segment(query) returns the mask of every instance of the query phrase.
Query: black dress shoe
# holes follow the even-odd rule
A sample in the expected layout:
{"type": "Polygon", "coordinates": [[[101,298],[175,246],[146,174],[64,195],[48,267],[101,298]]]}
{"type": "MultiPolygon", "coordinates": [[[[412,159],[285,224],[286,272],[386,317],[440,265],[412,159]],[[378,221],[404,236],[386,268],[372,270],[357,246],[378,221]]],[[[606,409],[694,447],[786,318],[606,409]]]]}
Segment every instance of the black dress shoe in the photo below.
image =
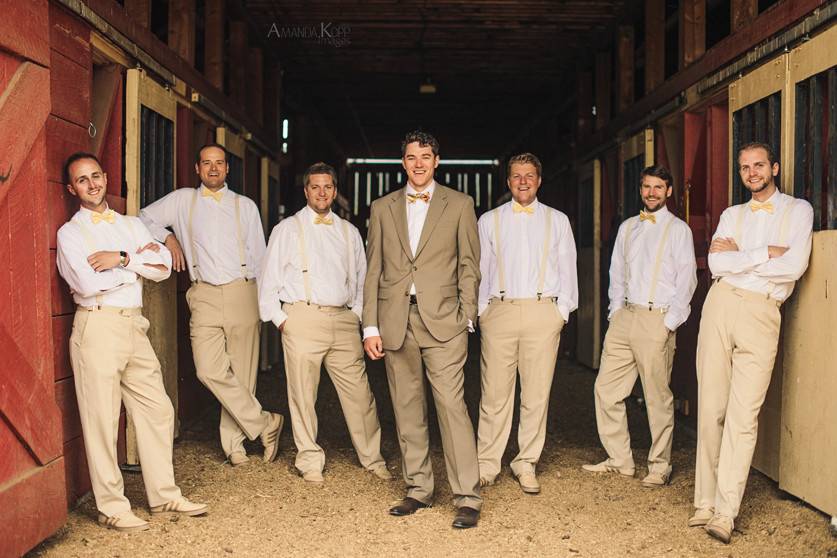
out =
{"type": "Polygon", "coordinates": [[[452,524],[453,528],[464,529],[475,527],[478,522],[480,511],[476,509],[465,506],[459,508],[452,524]]]}
{"type": "Polygon", "coordinates": [[[401,502],[389,509],[389,514],[395,516],[405,516],[413,514],[418,510],[424,508],[429,507],[429,504],[426,504],[416,499],[409,497],[405,497],[401,502]]]}

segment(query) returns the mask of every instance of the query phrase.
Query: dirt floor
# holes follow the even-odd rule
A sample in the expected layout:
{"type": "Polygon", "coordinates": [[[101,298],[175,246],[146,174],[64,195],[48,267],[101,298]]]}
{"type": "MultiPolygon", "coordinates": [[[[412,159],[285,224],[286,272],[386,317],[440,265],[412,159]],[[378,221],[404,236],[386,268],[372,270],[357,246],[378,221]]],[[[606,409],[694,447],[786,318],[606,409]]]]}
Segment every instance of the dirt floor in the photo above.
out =
{"type": "MultiPolygon", "coordinates": [[[[370,377],[381,415],[385,456],[397,480],[384,483],[358,466],[332,384],[324,377],[319,393],[320,441],[327,454],[324,486],[307,485],[292,467],[295,452],[289,426],[283,431],[279,459],[269,466],[259,461],[234,469],[225,463],[217,441],[217,406],[208,409],[205,419],[185,430],[175,446],[175,471],[180,486],[190,499],[210,504],[210,514],[201,518],[149,517],[140,475],[126,473],[126,490],[138,516],[150,519],[152,530],[135,534],[123,534],[97,526],[94,503],[89,497],[71,512],[66,526],[31,552],[31,556],[67,557],[76,556],[137,558],[145,556],[187,557],[208,556],[388,556],[400,553],[428,556],[685,557],[837,557],[837,540],[829,534],[827,517],[779,490],[773,481],[752,472],[732,544],[726,546],[710,538],[703,530],[687,528],[694,486],[694,440],[682,429],[676,430],[672,484],[662,489],[643,489],[637,479],[585,473],[580,465],[604,458],[596,435],[592,390],[594,372],[562,360],[553,385],[548,438],[538,470],[543,492],[535,497],[523,494],[507,468],[516,446],[513,434],[497,484],[484,490],[485,503],[478,528],[459,532],[449,527],[454,515],[438,434],[434,432],[433,460],[437,487],[435,506],[403,519],[387,515],[387,506],[403,496],[399,454],[383,367],[378,363],[370,367],[370,377]]],[[[280,366],[276,371],[260,375],[259,396],[265,407],[287,413],[284,378],[280,366]]],[[[649,443],[643,408],[629,404],[636,463],[643,463],[649,443]]],[[[472,354],[467,366],[466,398],[473,418],[476,414],[479,394],[479,360],[472,354]]]]}

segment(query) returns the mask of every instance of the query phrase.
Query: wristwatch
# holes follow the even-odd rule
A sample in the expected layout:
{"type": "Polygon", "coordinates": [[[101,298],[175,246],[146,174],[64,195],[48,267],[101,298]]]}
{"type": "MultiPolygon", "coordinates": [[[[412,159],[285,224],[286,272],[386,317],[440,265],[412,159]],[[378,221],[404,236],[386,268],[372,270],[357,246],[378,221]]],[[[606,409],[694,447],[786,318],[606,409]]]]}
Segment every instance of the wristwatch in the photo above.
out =
{"type": "Polygon", "coordinates": [[[128,261],[128,257],[126,252],[125,251],[121,251],[119,252],[120,256],[120,260],[119,265],[123,268],[127,265],[128,261]]]}

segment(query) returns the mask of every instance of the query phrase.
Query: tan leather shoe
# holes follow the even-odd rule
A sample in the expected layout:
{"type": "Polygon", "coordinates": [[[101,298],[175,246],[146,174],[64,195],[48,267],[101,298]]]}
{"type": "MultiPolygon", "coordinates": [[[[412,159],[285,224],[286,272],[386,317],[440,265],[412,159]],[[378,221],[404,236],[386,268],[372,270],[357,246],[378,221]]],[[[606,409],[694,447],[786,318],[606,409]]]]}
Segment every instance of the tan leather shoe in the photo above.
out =
{"type": "Polygon", "coordinates": [[[98,515],[98,523],[108,528],[123,532],[136,532],[150,529],[149,523],[139,518],[130,511],[128,511],[109,517],[100,512],[98,515]]]}
{"type": "Polygon", "coordinates": [[[385,464],[381,464],[371,469],[370,468],[370,472],[380,479],[387,481],[394,480],[392,475],[385,464]]]}
{"type": "Polygon", "coordinates": [[[234,467],[245,465],[250,463],[250,460],[246,453],[239,451],[231,452],[228,458],[229,463],[234,467]]]}
{"type": "Polygon", "coordinates": [[[700,509],[696,509],[695,513],[688,521],[688,527],[703,527],[711,520],[714,515],[714,511],[711,509],[707,509],[704,508],[700,509]]]}
{"type": "Polygon", "coordinates": [[[667,485],[670,481],[671,471],[664,474],[662,473],[649,471],[649,472],[641,481],[641,485],[646,488],[658,488],[667,485]]]}
{"type": "Polygon", "coordinates": [[[612,464],[611,459],[606,460],[596,464],[586,464],[582,466],[583,469],[590,472],[602,473],[609,472],[616,472],[624,476],[633,477],[635,474],[635,467],[618,467],[612,464]]]}
{"type": "Polygon", "coordinates": [[[480,479],[480,487],[483,487],[495,485],[496,477],[491,477],[481,476],[480,479]]]}
{"type": "Polygon", "coordinates": [[[151,514],[168,513],[175,513],[188,516],[198,516],[208,513],[208,506],[205,504],[195,503],[190,501],[184,497],[178,500],[170,501],[158,506],[151,507],[151,514]]]}
{"type": "Polygon", "coordinates": [[[284,420],[282,414],[270,413],[270,417],[267,426],[260,436],[264,449],[263,461],[268,464],[275,459],[279,448],[279,440],[284,420]]]}
{"type": "Polygon", "coordinates": [[[302,478],[307,482],[312,483],[316,483],[320,484],[324,482],[323,474],[320,471],[312,470],[303,473],[302,478]]]}
{"type": "Polygon", "coordinates": [[[715,514],[703,528],[713,537],[726,544],[730,542],[732,533],[734,528],[734,523],[731,517],[715,514]]]}
{"type": "Polygon", "coordinates": [[[524,472],[517,476],[517,479],[523,492],[529,494],[536,494],[540,493],[541,488],[538,480],[534,472],[524,472]]]}

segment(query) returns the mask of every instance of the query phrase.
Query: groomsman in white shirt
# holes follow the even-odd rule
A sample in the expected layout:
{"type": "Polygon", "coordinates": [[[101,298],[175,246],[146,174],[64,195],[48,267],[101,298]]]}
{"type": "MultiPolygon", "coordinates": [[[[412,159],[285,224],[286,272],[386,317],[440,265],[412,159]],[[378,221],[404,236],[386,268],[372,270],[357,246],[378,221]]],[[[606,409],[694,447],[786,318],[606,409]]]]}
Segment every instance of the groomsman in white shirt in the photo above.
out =
{"type": "Polygon", "coordinates": [[[258,209],[253,201],[230,190],[226,183],[229,168],[225,148],[216,144],[208,144],[199,150],[194,170],[202,182],[198,188],[179,188],[141,210],[141,218],[158,241],[164,242],[172,254],[174,270],[181,271],[188,266],[192,286],[185,295],[191,312],[190,333],[197,377],[213,394],[222,405],[219,430],[222,448],[232,466],[249,463],[244,444],[245,437],[252,440],[260,436],[264,449],[263,462],[270,462],[276,457],[283,420],[282,415],[265,411],[255,396],[259,357],[260,325],[256,281],[265,249],[264,235],[258,209]]]}
{"type": "Polygon", "coordinates": [[[566,215],[539,202],[536,196],[542,180],[542,164],[534,154],[524,153],[509,159],[507,172],[512,201],[484,214],[478,221],[481,252],[480,265],[482,279],[479,289],[479,323],[481,334],[481,395],[478,440],[480,485],[492,485],[501,469],[501,460],[510,434],[514,405],[516,380],[519,372],[521,389],[520,418],[518,432],[518,453],[511,463],[511,468],[524,493],[535,494],[541,492],[535,469],[545,442],[548,405],[562,328],[578,304],[576,252],[572,231],[566,215]]]}
{"type": "Polygon", "coordinates": [[[648,473],[641,481],[642,486],[650,488],[665,486],[671,478],[671,452],[674,423],[673,395],[669,387],[675,348],[675,331],[689,316],[691,299],[697,284],[693,239],[689,226],[666,209],[666,202],[672,193],[672,175],[663,166],[648,166],[640,175],[640,195],[644,206],[639,215],[628,218],[619,228],[611,259],[609,295],[609,325],[605,339],[601,363],[594,389],[598,434],[609,457],[600,463],[582,466],[585,470],[596,472],[616,472],[633,478],[635,471],[624,400],[629,396],[638,376],[641,380],[652,439],[647,459],[648,473]]]}
{"type": "Polygon", "coordinates": [[[259,309],[263,321],[272,321],[282,334],[289,405],[295,443],[298,451],[295,464],[305,481],[323,483],[322,473],[325,463],[325,452],[317,443],[318,425],[315,407],[322,366],[326,368],[336,388],[354,447],[362,466],[383,480],[393,479],[380,452],[381,432],[374,397],[369,386],[360,334],[360,322],[363,305],[363,288],[367,265],[362,240],[356,227],[332,212],[331,207],[337,195],[337,175],[333,167],[321,162],[310,166],[302,177],[307,205],[293,216],[281,222],[273,229],[259,279],[259,309]]]}
{"type": "Polygon", "coordinates": [[[107,207],[107,177],[95,155],[81,152],[69,156],[64,168],[68,191],[80,199],[81,207],[71,220],[60,228],[57,235],[57,264],[61,275],[68,284],[77,307],[70,342],[70,356],[91,484],[99,514],[98,522],[107,527],[126,532],[148,530],[148,523],[134,515],[126,497],[117,459],[118,419],[122,403],[136,426],[137,442],[148,502],[152,513],[169,512],[192,516],[207,513],[207,505],[187,501],[175,483],[172,462],[174,410],[164,388],[160,364],[146,335],[150,323],[142,315],[142,278],[158,282],[170,277],[171,254],[157,243],[139,219],[120,215],[107,207]]]}
{"type": "Polygon", "coordinates": [[[756,442],[759,413],[768,389],[777,351],[781,319],[780,306],[791,294],[797,281],[807,269],[812,241],[813,208],[807,201],[786,195],[779,191],[775,179],[779,172],[779,164],[771,147],[762,143],[749,143],[740,148],[737,155],[737,167],[740,179],[752,196],[748,202],[727,208],[722,214],[709,251],[708,262],[714,281],[703,306],[697,345],[698,408],[698,435],[694,505],[696,510],[688,526],[703,526],[710,535],[726,543],[730,540],[744,491],[756,442]]]}

